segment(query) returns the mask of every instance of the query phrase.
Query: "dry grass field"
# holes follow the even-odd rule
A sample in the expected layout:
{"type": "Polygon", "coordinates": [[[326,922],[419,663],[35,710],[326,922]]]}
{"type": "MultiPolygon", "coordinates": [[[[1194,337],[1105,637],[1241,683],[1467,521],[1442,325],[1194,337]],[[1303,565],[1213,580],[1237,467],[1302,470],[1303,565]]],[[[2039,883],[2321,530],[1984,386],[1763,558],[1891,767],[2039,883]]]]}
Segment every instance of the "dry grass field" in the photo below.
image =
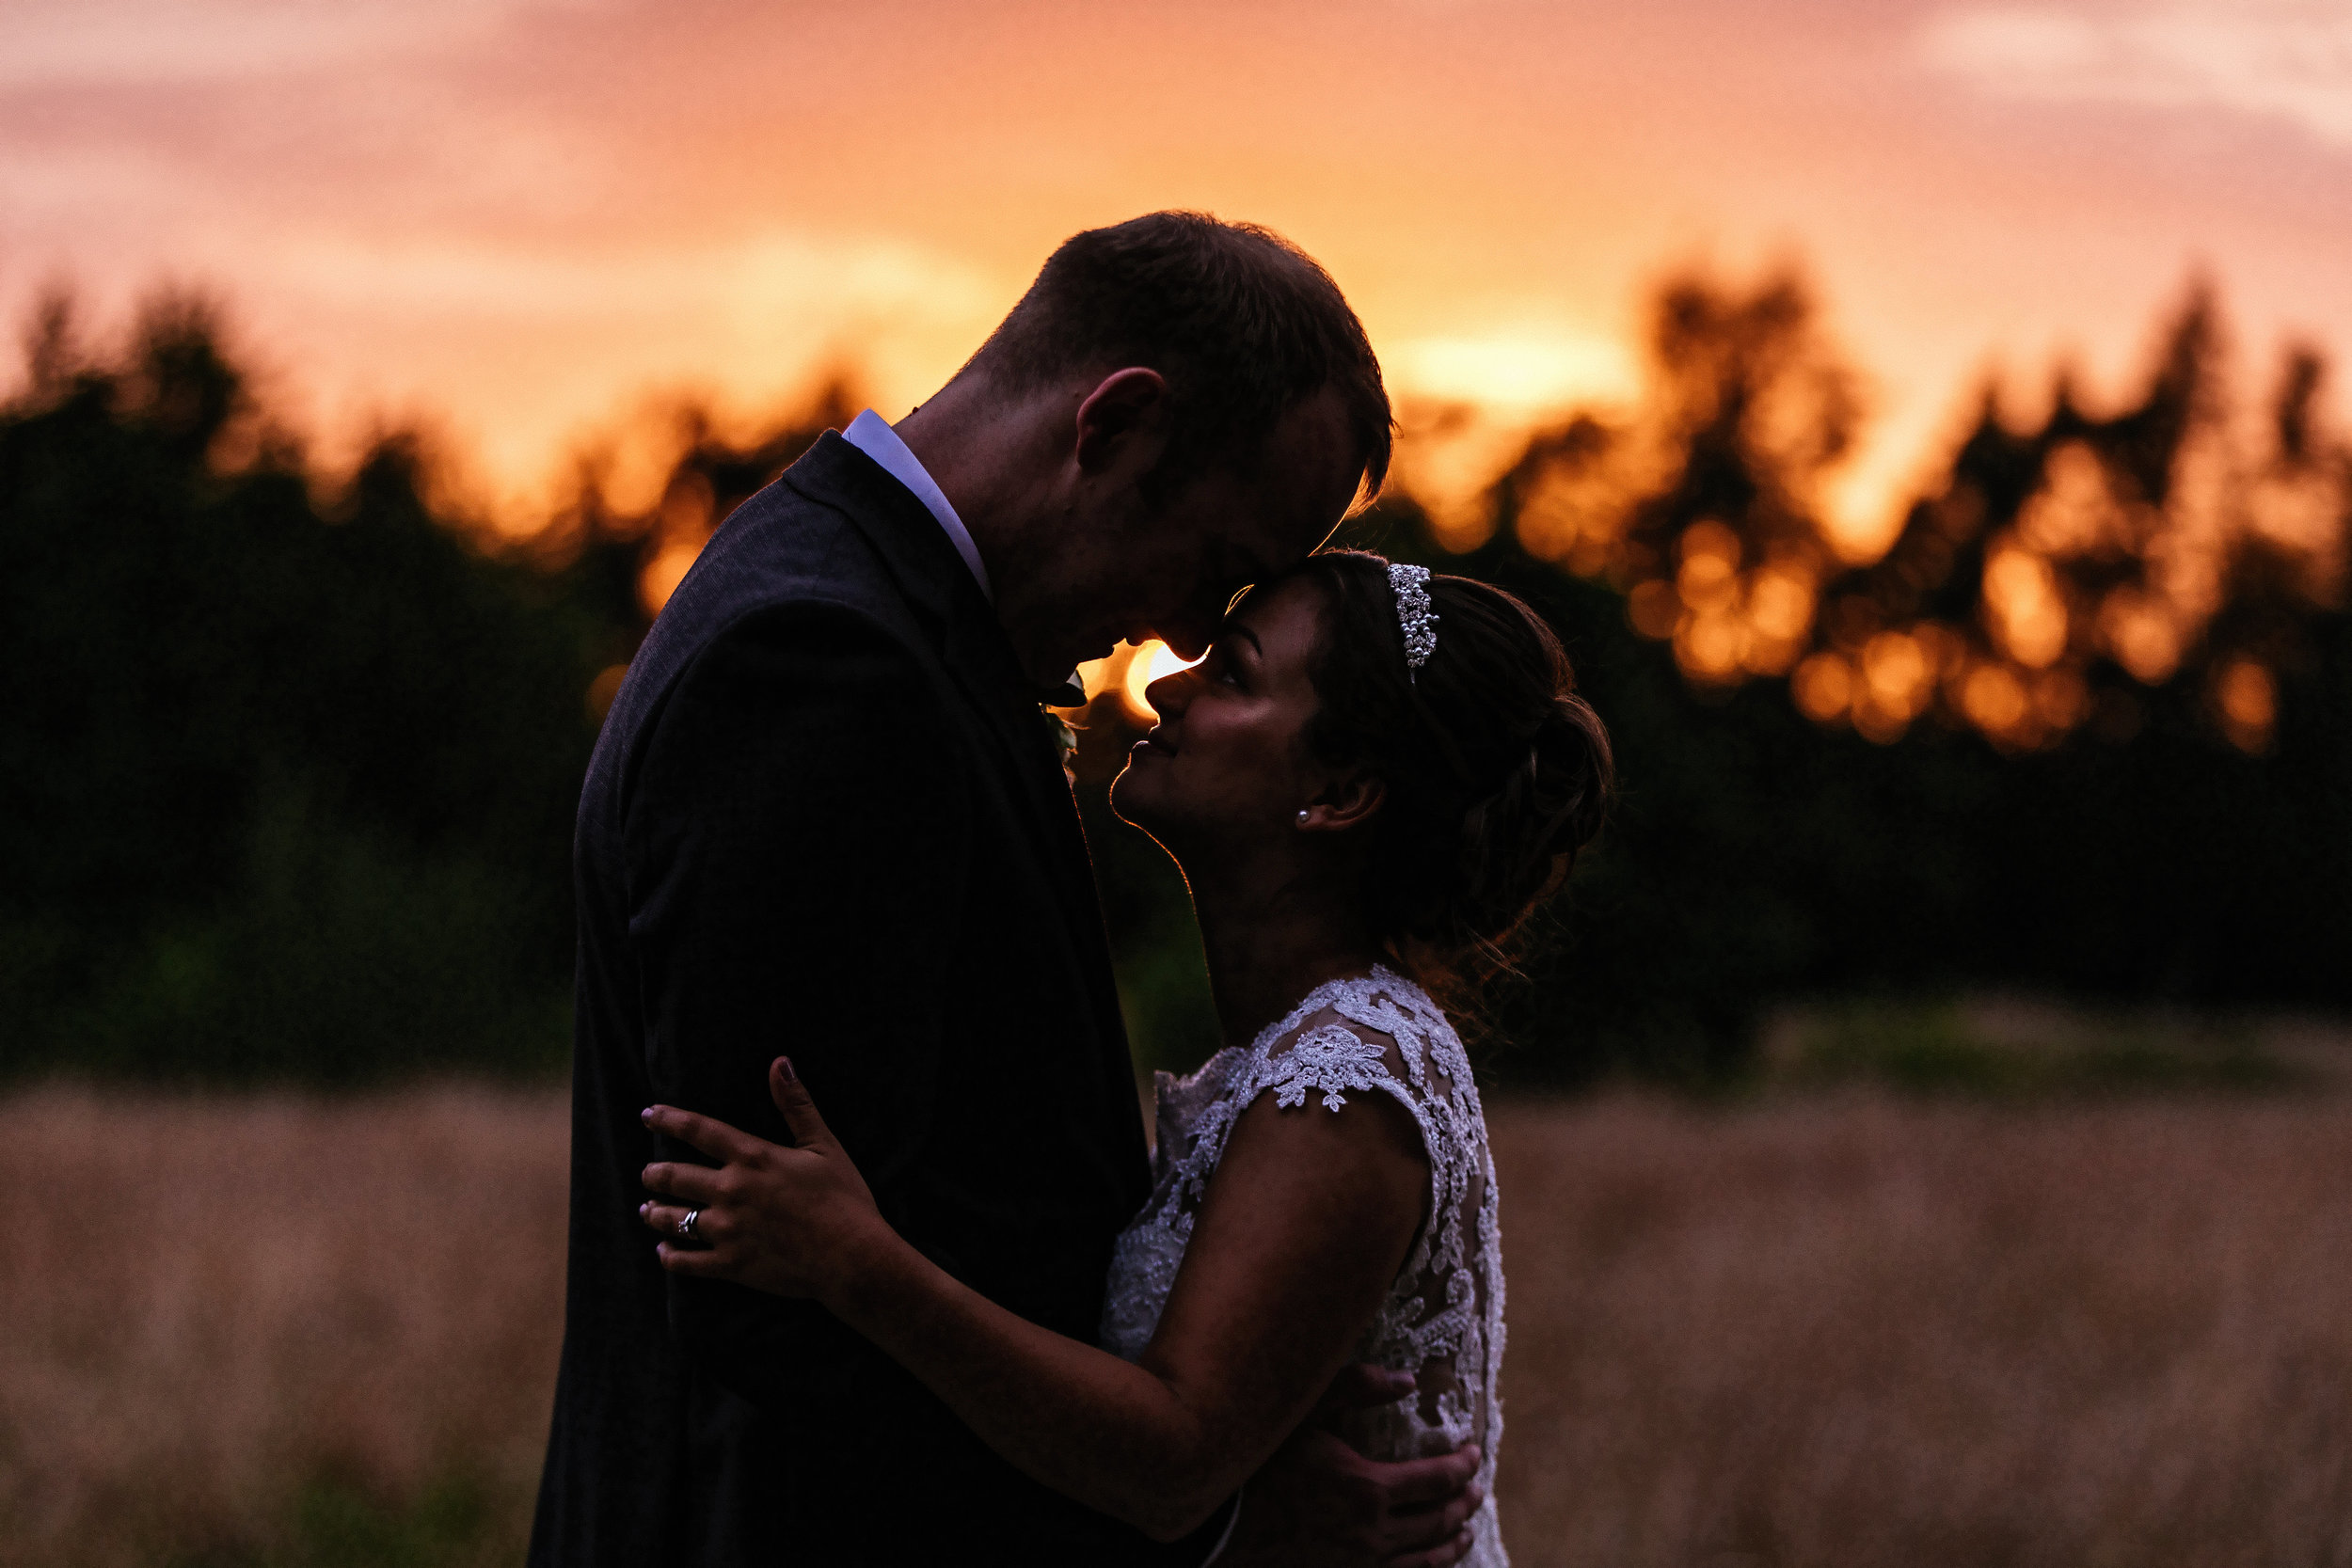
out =
{"type": "Polygon", "coordinates": [[[2017,1110],[1828,1098],[1722,1115],[1639,1102],[1503,1109],[1495,1117],[1510,1299],[1502,1493],[1515,1561],[1534,1564],[2208,1565],[2352,1565],[2352,1101],[2142,1101],[2017,1110]]]}
{"type": "MultiPolygon", "coordinates": [[[[2352,1098],[2095,1102],[2031,1109],[1813,1097],[1716,1111],[1629,1098],[1497,1110],[1511,1298],[1503,1504],[1519,1564],[2136,1564],[2352,1565],[2352,1098]]],[[[294,1565],[514,1561],[520,1553],[559,1331],[564,1117],[554,1095],[442,1087],[364,1100],[103,1098],[57,1089],[0,1100],[0,1167],[13,1224],[0,1265],[0,1565],[294,1565]]]]}

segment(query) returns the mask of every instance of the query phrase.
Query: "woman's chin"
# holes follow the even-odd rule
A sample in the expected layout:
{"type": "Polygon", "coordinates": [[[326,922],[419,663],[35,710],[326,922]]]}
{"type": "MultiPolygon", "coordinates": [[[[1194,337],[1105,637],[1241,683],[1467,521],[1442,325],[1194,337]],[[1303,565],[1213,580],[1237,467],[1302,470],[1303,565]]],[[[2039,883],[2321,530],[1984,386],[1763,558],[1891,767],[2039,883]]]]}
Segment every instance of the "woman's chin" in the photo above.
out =
{"type": "Polygon", "coordinates": [[[1148,831],[1145,819],[1149,815],[1148,805],[1138,800],[1139,796],[1148,796],[1150,790],[1137,784],[1135,780],[1137,762],[1131,756],[1112,781],[1108,789],[1107,800],[1114,816],[1132,826],[1148,831]]]}
{"type": "Polygon", "coordinates": [[[1171,816],[1167,784],[1153,762],[1141,756],[1132,757],[1110,784],[1107,800],[1116,817],[1157,839],[1171,816]]]}

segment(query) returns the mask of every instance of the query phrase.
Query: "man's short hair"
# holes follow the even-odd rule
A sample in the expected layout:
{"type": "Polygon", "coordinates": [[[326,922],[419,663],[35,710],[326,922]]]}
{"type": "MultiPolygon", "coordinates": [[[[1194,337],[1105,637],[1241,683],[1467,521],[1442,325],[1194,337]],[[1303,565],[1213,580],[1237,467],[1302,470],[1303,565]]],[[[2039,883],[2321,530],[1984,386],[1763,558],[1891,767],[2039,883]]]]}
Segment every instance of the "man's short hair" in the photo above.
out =
{"type": "Polygon", "coordinates": [[[1392,416],[1375,356],[1360,323],[1325,269],[1289,241],[1260,226],[1223,222],[1206,214],[1168,210],[1074,235],[1054,251],[1026,293],[969,365],[1019,391],[1079,372],[1138,365],[1157,370],[1168,382],[1172,404],[1169,446],[1151,483],[1163,493],[1221,462],[1254,467],[1276,423],[1285,413],[1327,387],[1339,392],[1361,464],[1367,496],[1384,483],[1391,455],[1392,416]]]}

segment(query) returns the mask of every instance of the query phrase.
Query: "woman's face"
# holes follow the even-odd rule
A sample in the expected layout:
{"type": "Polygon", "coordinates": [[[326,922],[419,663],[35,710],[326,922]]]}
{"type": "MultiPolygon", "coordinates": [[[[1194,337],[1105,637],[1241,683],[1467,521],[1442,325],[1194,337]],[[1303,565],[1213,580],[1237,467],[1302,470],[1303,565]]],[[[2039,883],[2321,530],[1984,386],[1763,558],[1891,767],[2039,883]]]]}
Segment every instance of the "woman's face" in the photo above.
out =
{"type": "Polygon", "coordinates": [[[1150,833],[1178,857],[1203,846],[1254,844],[1295,830],[1297,811],[1313,802],[1328,771],[1312,761],[1302,737],[1319,705],[1307,672],[1320,625],[1321,599],[1311,585],[1295,580],[1269,591],[1255,593],[1226,621],[1203,662],[1152,683],[1147,695],[1160,721],[1131,751],[1129,763],[1114,784],[1110,799],[1119,816],[1150,833]]]}

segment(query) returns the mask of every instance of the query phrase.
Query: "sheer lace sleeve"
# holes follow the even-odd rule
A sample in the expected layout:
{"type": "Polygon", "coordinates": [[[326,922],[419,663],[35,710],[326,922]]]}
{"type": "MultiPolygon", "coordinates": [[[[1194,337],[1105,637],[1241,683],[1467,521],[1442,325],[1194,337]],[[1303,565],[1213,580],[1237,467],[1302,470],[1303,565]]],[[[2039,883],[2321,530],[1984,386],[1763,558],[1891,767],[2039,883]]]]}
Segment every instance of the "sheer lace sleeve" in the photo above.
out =
{"type": "MultiPolygon", "coordinates": [[[[1412,1115],[1428,1161],[1430,1187],[1422,1226],[1356,1358],[1416,1373],[1416,1398],[1354,1418],[1341,1434],[1371,1458],[1403,1459],[1438,1454],[1475,1439],[1483,1449],[1480,1477],[1490,1494],[1502,1418],[1496,1392],[1503,1338],[1498,1211],[1482,1107],[1460,1041],[1440,1009],[1417,987],[1383,968],[1371,974],[1322,987],[1249,1046],[1228,1048],[1186,1080],[1160,1075],[1154,1194],[1119,1242],[1107,1291],[1103,1338],[1105,1347],[1133,1359],[1148,1344],[1191,1236],[1195,1213],[1238,1117],[1265,1094],[1287,1111],[1339,1115],[1364,1094],[1389,1094],[1412,1115]]],[[[1491,1499],[1473,1521],[1475,1564],[1503,1561],[1491,1499]]]]}
{"type": "Polygon", "coordinates": [[[1393,1088],[1396,1080],[1389,1059],[1398,1053],[1392,1041],[1343,1024],[1334,1023],[1307,1029],[1269,1056],[1257,1091],[1273,1090],[1279,1107],[1302,1106],[1311,1091],[1320,1095],[1324,1108],[1336,1112],[1343,1107],[1345,1092],[1393,1088]]]}

